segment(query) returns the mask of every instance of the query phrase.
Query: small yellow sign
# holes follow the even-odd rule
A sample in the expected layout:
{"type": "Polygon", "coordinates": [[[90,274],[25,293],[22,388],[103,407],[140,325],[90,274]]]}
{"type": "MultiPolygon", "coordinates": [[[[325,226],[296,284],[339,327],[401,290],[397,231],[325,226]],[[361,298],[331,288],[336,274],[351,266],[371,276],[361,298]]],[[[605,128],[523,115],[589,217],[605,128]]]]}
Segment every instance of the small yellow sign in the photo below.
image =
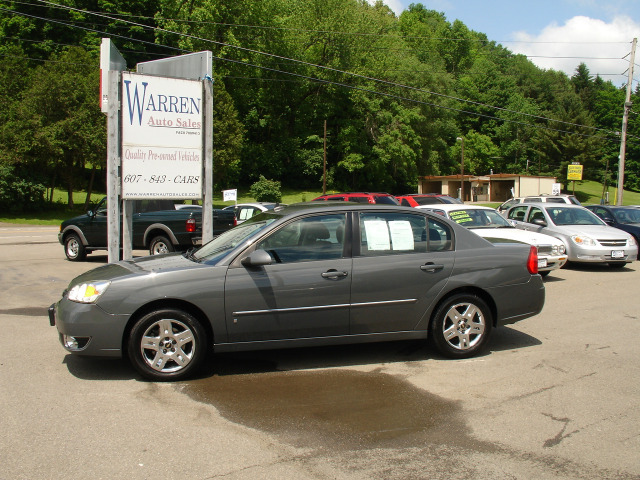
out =
{"type": "Polygon", "coordinates": [[[568,165],[567,180],[582,180],[583,169],[583,165],[568,165]]]}

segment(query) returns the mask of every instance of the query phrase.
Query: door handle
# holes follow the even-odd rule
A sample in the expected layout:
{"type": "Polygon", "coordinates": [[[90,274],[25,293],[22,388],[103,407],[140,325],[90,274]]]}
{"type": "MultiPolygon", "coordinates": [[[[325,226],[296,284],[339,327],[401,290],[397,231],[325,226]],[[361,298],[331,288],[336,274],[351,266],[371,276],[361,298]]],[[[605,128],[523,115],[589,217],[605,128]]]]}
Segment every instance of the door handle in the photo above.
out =
{"type": "Polygon", "coordinates": [[[342,271],[333,270],[329,270],[329,271],[323,273],[320,275],[324,278],[331,279],[337,279],[345,277],[348,275],[348,272],[342,271]]]}
{"type": "Polygon", "coordinates": [[[437,271],[444,269],[444,265],[440,264],[434,264],[433,262],[429,262],[425,264],[420,266],[420,269],[427,272],[431,273],[435,273],[437,271]]]}

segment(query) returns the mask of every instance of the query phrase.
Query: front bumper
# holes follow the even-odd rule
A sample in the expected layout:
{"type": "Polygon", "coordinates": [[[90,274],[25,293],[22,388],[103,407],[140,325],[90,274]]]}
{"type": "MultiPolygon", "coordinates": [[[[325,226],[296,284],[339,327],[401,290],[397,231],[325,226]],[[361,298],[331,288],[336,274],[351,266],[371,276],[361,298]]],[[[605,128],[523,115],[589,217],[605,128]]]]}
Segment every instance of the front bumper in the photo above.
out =
{"type": "Polygon", "coordinates": [[[548,271],[555,270],[561,268],[566,263],[568,259],[567,255],[556,256],[550,255],[538,255],[539,263],[538,271],[548,271]]]}
{"type": "Polygon", "coordinates": [[[569,260],[575,262],[588,262],[592,263],[613,262],[631,262],[637,260],[638,249],[634,247],[588,247],[572,246],[568,254],[569,260]]]}
{"type": "Polygon", "coordinates": [[[49,323],[57,328],[61,344],[68,352],[80,355],[122,357],[122,345],[124,332],[129,318],[129,315],[113,315],[106,312],[96,304],[81,304],[64,298],[49,308],[49,323]]]}

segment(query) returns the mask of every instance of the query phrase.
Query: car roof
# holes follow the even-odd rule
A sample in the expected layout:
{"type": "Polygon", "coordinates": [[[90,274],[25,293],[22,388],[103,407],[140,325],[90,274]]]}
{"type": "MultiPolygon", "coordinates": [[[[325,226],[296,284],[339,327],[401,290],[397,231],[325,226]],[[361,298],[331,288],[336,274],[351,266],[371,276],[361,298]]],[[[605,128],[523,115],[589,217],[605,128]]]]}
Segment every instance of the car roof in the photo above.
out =
{"type": "Polygon", "coordinates": [[[432,197],[437,197],[442,196],[449,197],[451,196],[446,194],[428,193],[415,193],[413,194],[407,194],[397,195],[397,197],[417,197],[421,196],[432,197]]]}
{"type": "Polygon", "coordinates": [[[379,210],[396,211],[400,209],[408,211],[415,211],[415,209],[408,207],[403,207],[398,205],[358,203],[338,201],[329,201],[320,203],[311,201],[313,202],[305,202],[289,204],[269,213],[284,216],[301,212],[315,213],[318,212],[343,211],[362,210],[379,210]]]}
{"type": "Polygon", "coordinates": [[[606,205],[594,204],[590,204],[588,205],[584,205],[582,206],[589,207],[599,207],[611,209],[613,210],[618,209],[637,209],[637,207],[636,206],[626,205],[606,205]]]}
{"type": "Polygon", "coordinates": [[[487,210],[496,211],[495,209],[490,207],[478,205],[454,204],[433,204],[429,205],[425,205],[416,207],[414,208],[423,210],[432,209],[437,209],[445,211],[458,210],[464,210],[462,209],[471,210],[487,210]]]}
{"type": "Polygon", "coordinates": [[[525,206],[535,206],[546,209],[551,208],[565,208],[582,209],[586,208],[582,205],[579,205],[567,203],[542,202],[524,202],[510,208],[510,209],[525,206]]]}

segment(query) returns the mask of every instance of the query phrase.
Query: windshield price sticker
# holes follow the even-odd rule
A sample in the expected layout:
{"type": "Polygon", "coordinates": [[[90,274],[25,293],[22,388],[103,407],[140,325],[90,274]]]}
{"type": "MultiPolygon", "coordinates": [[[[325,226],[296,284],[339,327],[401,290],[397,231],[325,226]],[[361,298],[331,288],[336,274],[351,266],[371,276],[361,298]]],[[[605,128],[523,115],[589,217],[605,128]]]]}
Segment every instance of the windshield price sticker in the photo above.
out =
{"type": "Polygon", "coordinates": [[[203,121],[202,84],[198,81],[161,77],[123,72],[122,85],[122,198],[127,199],[160,198],[202,198],[203,149],[203,121]]]}
{"type": "Polygon", "coordinates": [[[620,250],[613,250],[611,253],[611,257],[612,259],[619,258],[624,258],[624,251],[620,250]]]}
{"type": "Polygon", "coordinates": [[[464,210],[459,210],[461,211],[452,211],[449,215],[451,220],[452,220],[459,224],[469,222],[473,221],[472,220],[469,213],[468,212],[464,210]]]}

